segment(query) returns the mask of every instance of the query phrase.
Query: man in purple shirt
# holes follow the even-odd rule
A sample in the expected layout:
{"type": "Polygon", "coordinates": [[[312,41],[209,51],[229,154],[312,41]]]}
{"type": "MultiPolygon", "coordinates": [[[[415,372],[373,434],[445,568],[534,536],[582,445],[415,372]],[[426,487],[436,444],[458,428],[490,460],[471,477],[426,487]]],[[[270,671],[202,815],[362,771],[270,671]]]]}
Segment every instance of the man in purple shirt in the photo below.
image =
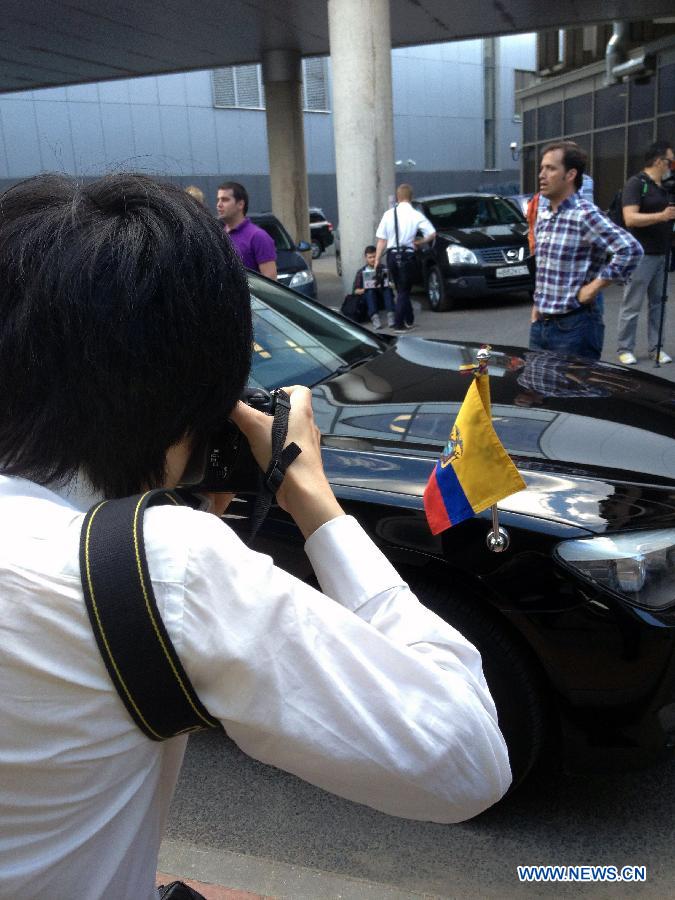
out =
{"type": "Polygon", "coordinates": [[[225,182],[219,186],[217,193],[217,215],[224,225],[225,230],[246,267],[258,271],[263,275],[276,281],[277,274],[275,242],[270,235],[247,218],[249,199],[246,189],[238,182],[225,182]]]}

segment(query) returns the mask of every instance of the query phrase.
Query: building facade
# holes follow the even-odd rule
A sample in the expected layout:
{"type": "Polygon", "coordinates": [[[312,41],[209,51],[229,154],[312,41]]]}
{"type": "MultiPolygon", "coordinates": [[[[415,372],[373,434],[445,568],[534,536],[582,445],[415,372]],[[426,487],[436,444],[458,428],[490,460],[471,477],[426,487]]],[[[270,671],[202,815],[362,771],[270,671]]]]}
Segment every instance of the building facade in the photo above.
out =
{"type": "MultiPolygon", "coordinates": [[[[0,95],[0,189],[39,172],[58,172],[87,178],[118,170],[141,171],[201,187],[212,204],[218,182],[224,179],[243,181],[249,189],[254,209],[270,208],[269,171],[263,89],[259,66],[250,65],[0,95]]],[[[534,69],[536,40],[532,34],[430,45],[392,51],[395,144],[398,178],[412,183],[419,194],[469,189],[516,191],[520,174],[508,147],[521,133],[514,103],[518,72],[534,69]]],[[[336,218],[335,161],[331,108],[331,79],[329,59],[318,57],[303,60],[304,121],[310,201],[336,218]]]]}
{"type": "Polygon", "coordinates": [[[536,192],[538,165],[542,150],[549,142],[563,138],[575,140],[589,153],[589,169],[594,178],[596,203],[605,210],[627,178],[641,169],[646,148],[656,140],[675,141],[675,20],[643,21],[542,33],[537,36],[537,79],[517,94],[522,113],[522,134],[521,163],[523,192],[536,192]]]}

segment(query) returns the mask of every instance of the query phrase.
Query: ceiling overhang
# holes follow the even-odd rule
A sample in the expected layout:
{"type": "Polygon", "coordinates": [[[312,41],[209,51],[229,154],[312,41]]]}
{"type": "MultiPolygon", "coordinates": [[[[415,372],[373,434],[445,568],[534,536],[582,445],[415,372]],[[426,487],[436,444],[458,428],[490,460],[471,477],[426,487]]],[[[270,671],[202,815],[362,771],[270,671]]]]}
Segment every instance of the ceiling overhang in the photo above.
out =
{"type": "MultiPolygon", "coordinates": [[[[327,0],[164,0],[70,0],[3,0],[0,39],[0,92],[215,67],[258,61],[267,49],[296,49],[305,56],[329,53],[327,0]]],[[[462,0],[391,0],[392,46],[399,47],[602,22],[618,19],[648,19],[672,15],[672,0],[643,0],[639,3],[616,0],[576,0],[555,4],[532,0],[462,0]]]]}

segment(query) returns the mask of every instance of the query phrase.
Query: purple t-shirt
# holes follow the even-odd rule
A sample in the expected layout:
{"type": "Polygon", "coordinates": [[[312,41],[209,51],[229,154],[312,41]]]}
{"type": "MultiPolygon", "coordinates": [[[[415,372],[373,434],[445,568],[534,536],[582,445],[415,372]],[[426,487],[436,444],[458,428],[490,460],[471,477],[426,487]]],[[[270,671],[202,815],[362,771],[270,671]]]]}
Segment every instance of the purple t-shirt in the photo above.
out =
{"type": "Polygon", "coordinates": [[[257,271],[260,264],[276,260],[276,249],[274,241],[268,233],[245,217],[240,224],[227,233],[234,246],[246,267],[257,271]]]}

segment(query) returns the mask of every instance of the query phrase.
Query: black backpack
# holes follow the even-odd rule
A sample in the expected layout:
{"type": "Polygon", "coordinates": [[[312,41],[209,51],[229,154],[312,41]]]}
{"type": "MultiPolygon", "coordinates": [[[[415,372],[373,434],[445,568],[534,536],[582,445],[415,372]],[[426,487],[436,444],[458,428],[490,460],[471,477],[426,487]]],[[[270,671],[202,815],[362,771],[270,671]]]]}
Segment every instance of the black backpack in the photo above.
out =
{"type": "Polygon", "coordinates": [[[343,302],[340,310],[343,316],[357,323],[362,323],[368,321],[368,316],[366,303],[363,295],[352,294],[347,294],[343,302]]]}
{"type": "Polygon", "coordinates": [[[626,227],[623,215],[622,190],[616,192],[607,210],[607,216],[613,223],[622,228],[626,227]]]}
{"type": "MultiPolygon", "coordinates": [[[[626,229],[623,213],[623,191],[619,190],[614,196],[607,210],[607,215],[610,220],[620,227],[626,229]]],[[[642,202],[642,198],[647,191],[649,182],[647,177],[642,172],[638,176],[641,182],[642,186],[640,197],[640,202],[639,206],[641,212],[642,202]]]]}

